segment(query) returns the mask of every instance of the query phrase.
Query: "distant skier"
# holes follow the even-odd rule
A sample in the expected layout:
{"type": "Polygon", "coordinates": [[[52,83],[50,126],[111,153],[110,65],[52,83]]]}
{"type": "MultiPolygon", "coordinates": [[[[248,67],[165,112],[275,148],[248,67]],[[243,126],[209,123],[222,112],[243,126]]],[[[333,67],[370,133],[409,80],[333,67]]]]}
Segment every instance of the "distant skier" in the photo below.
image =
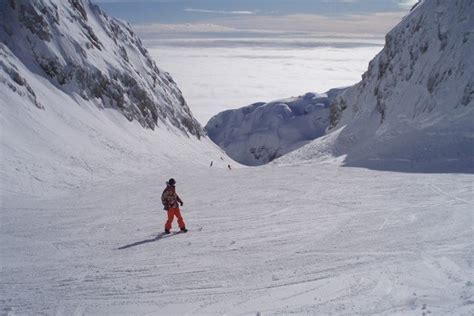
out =
{"type": "Polygon", "coordinates": [[[175,187],[176,183],[175,179],[171,178],[168,182],[166,182],[167,186],[163,192],[161,198],[164,209],[167,210],[167,220],[165,224],[165,234],[169,234],[171,229],[173,220],[175,215],[177,218],[178,224],[182,232],[187,232],[184,221],[181,214],[178,204],[179,203],[182,207],[183,203],[179,196],[177,195],[175,187]]]}
{"type": "Polygon", "coordinates": [[[211,161],[210,166],[211,168],[213,165],[213,161],[211,161]]]}
{"type": "Polygon", "coordinates": [[[231,170],[232,170],[230,163],[229,165],[228,163],[228,169],[231,170]]]}

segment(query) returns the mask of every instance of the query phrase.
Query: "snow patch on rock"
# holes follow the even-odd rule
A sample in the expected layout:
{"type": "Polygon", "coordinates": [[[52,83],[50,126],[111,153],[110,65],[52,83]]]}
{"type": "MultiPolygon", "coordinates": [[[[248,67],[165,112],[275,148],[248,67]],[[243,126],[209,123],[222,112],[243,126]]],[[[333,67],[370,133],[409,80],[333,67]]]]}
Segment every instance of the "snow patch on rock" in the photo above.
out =
{"type": "MultiPolygon", "coordinates": [[[[3,74],[0,81],[9,88],[32,100],[36,106],[40,106],[33,89],[24,81],[25,75],[16,71],[11,55],[17,56],[16,65],[22,63],[32,72],[43,77],[52,83],[58,89],[70,95],[77,95],[86,100],[99,100],[98,107],[118,109],[129,121],[136,120],[144,127],[153,129],[159,125],[177,127],[185,133],[199,137],[203,135],[202,128],[192,115],[180,91],[169,74],[159,69],[129,25],[116,19],[108,17],[98,6],[82,0],[61,1],[57,0],[21,1],[10,0],[0,2],[0,34],[3,74]]],[[[49,107],[44,104],[45,110],[49,107]]]]}

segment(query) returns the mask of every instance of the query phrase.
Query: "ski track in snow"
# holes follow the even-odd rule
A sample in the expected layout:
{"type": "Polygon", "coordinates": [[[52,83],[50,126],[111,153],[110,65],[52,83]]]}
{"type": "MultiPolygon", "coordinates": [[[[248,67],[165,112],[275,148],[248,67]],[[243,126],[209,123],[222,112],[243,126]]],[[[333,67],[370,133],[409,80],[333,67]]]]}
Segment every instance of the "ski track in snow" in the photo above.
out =
{"type": "MultiPolygon", "coordinates": [[[[3,200],[1,216],[1,313],[28,314],[254,314],[397,314],[412,315],[445,314],[468,315],[473,313],[473,176],[464,174],[418,174],[383,172],[316,164],[303,164],[292,166],[268,166],[256,168],[238,168],[231,170],[190,166],[177,173],[178,192],[184,200],[183,215],[190,231],[186,234],[161,235],[165,218],[159,198],[164,185],[157,175],[140,175],[111,178],[106,182],[93,182],[67,194],[3,200]]],[[[172,230],[177,231],[176,221],[172,230]]]]}

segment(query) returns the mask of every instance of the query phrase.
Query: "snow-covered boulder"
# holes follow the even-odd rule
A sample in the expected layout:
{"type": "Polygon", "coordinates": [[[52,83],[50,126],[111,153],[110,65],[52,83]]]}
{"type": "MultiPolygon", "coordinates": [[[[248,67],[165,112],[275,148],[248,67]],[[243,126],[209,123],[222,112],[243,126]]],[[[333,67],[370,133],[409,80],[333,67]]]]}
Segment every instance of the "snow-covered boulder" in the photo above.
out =
{"type": "Polygon", "coordinates": [[[470,0],[456,0],[448,1],[426,0],[418,3],[398,25],[386,35],[385,47],[371,62],[361,82],[349,88],[336,98],[331,109],[329,135],[315,141],[284,158],[280,162],[313,159],[324,156],[343,157],[346,165],[388,170],[431,171],[474,171],[474,2],[470,0]]]}
{"type": "Polygon", "coordinates": [[[260,102],[238,109],[221,112],[210,119],[205,128],[210,139],[223,148],[230,157],[243,164],[250,165],[261,165],[269,162],[291,151],[324,134],[326,129],[329,125],[329,109],[331,102],[343,89],[333,89],[324,94],[307,93],[303,96],[269,102],[268,103],[260,102]]]}
{"type": "Polygon", "coordinates": [[[23,97],[28,98],[37,106],[48,110],[48,106],[40,102],[36,96],[37,92],[30,85],[25,75],[21,73],[15,62],[20,62],[31,72],[42,76],[64,92],[72,96],[76,95],[85,100],[95,100],[100,107],[117,109],[130,120],[136,120],[144,127],[153,129],[158,125],[177,127],[184,132],[199,137],[203,134],[202,128],[192,115],[180,91],[169,74],[159,69],[129,25],[106,15],[99,7],[85,0],[6,0],[0,2],[0,82],[23,97]]]}

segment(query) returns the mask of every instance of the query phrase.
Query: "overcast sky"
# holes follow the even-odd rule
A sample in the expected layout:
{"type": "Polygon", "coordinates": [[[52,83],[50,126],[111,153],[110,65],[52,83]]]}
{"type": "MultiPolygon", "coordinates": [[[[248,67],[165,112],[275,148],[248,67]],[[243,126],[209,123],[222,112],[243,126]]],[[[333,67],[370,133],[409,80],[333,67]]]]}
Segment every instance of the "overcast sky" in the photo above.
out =
{"type": "Polygon", "coordinates": [[[399,21],[417,1],[413,0],[193,0],[141,0],[137,1],[123,0],[93,0],[111,15],[127,21],[135,25],[153,25],[159,29],[167,31],[175,29],[183,32],[186,28],[203,31],[254,30],[327,32],[383,35],[399,21]]]}

